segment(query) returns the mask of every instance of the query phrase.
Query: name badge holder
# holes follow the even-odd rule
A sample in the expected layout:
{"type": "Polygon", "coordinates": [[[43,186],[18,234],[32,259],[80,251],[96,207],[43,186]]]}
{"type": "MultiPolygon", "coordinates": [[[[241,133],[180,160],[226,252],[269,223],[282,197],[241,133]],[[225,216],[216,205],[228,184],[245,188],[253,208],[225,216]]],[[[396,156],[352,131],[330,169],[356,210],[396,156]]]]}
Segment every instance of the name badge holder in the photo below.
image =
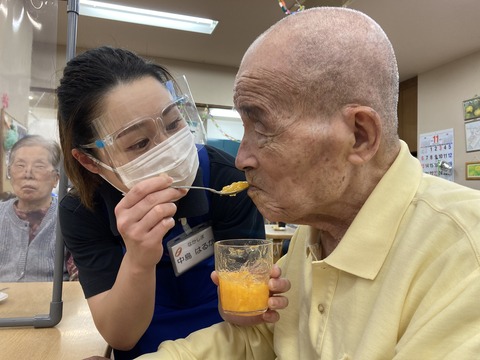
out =
{"type": "Polygon", "coordinates": [[[171,240],[167,243],[167,247],[172,263],[175,274],[177,277],[205,259],[213,255],[214,251],[214,238],[211,226],[204,224],[193,228],[189,233],[184,233],[171,240]]]}

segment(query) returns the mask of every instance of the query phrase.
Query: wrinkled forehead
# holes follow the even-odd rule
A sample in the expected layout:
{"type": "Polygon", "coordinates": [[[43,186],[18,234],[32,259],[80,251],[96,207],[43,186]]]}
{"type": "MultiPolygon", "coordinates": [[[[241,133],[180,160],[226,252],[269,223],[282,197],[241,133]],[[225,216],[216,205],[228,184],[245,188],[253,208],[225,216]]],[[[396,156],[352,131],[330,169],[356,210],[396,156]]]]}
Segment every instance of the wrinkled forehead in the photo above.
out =
{"type": "Polygon", "coordinates": [[[171,103],[173,98],[166,86],[153,78],[144,78],[130,83],[120,84],[109,92],[106,96],[104,100],[102,116],[96,119],[94,123],[102,122],[101,127],[106,134],[116,131],[132,121],[139,118],[150,116],[160,115],[161,111],[171,103]]]}
{"type": "Polygon", "coordinates": [[[253,64],[252,67],[245,67],[239,71],[235,80],[233,95],[234,104],[239,111],[244,107],[248,107],[255,104],[265,107],[274,107],[278,110],[298,92],[293,87],[291,77],[285,74],[284,70],[277,67],[263,67],[253,64]]]}
{"type": "Polygon", "coordinates": [[[16,162],[20,161],[30,163],[41,161],[50,163],[49,151],[42,146],[38,145],[34,145],[30,146],[23,146],[18,148],[12,155],[11,162],[16,161],[16,162]]]}
{"type": "Polygon", "coordinates": [[[252,90],[258,86],[260,90],[264,91],[268,89],[272,83],[279,88],[271,90],[280,90],[280,83],[285,82],[290,76],[291,71],[288,59],[290,55],[284,52],[285,45],[278,44],[276,37],[268,36],[259,39],[248,49],[243,58],[235,79],[234,90],[234,96],[248,89],[252,90]]]}

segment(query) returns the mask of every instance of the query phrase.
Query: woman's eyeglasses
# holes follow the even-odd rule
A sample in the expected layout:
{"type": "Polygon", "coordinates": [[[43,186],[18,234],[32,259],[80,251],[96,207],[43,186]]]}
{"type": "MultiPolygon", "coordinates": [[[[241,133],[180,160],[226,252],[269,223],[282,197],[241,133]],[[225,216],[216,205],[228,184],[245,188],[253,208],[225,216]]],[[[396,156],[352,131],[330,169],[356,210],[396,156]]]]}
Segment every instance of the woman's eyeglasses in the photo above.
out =
{"type": "Polygon", "coordinates": [[[129,122],[113,132],[106,135],[101,134],[104,124],[107,123],[104,119],[98,119],[94,125],[100,136],[94,142],[79,146],[85,149],[96,149],[105,151],[109,156],[113,162],[115,167],[121,166],[143,154],[155,146],[160,144],[193,122],[198,122],[199,116],[196,108],[187,95],[184,95],[167,104],[158,114],[138,118],[129,122]]]}

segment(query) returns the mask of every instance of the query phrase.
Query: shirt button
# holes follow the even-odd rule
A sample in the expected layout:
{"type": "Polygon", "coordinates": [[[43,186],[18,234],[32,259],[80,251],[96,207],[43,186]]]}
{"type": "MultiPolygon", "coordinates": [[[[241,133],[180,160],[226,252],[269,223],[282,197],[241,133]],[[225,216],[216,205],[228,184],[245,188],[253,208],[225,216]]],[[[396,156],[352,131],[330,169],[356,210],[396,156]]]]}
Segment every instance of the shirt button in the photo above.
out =
{"type": "Polygon", "coordinates": [[[318,311],[322,314],[324,313],[325,309],[323,305],[321,304],[319,304],[318,307],[318,311]]]}

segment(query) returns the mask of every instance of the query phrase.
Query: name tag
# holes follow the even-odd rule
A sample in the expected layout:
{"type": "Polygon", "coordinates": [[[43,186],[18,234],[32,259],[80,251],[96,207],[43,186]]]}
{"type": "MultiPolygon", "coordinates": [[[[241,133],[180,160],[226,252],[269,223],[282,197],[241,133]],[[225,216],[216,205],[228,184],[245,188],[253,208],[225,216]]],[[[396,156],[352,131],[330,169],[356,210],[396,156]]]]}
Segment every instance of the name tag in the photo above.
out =
{"type": "Polygon", "coordinates": [[[183,234],[171,240],[167,244],[167,246],[172,263],[175,274],[177,277],[203,260],[213,255],[214,251],[213,247],[214,241],[212,228],[210,227],[203,228],[199,230],[193,228],[193,233],[189,234],[190,235],[183,234]]]}

